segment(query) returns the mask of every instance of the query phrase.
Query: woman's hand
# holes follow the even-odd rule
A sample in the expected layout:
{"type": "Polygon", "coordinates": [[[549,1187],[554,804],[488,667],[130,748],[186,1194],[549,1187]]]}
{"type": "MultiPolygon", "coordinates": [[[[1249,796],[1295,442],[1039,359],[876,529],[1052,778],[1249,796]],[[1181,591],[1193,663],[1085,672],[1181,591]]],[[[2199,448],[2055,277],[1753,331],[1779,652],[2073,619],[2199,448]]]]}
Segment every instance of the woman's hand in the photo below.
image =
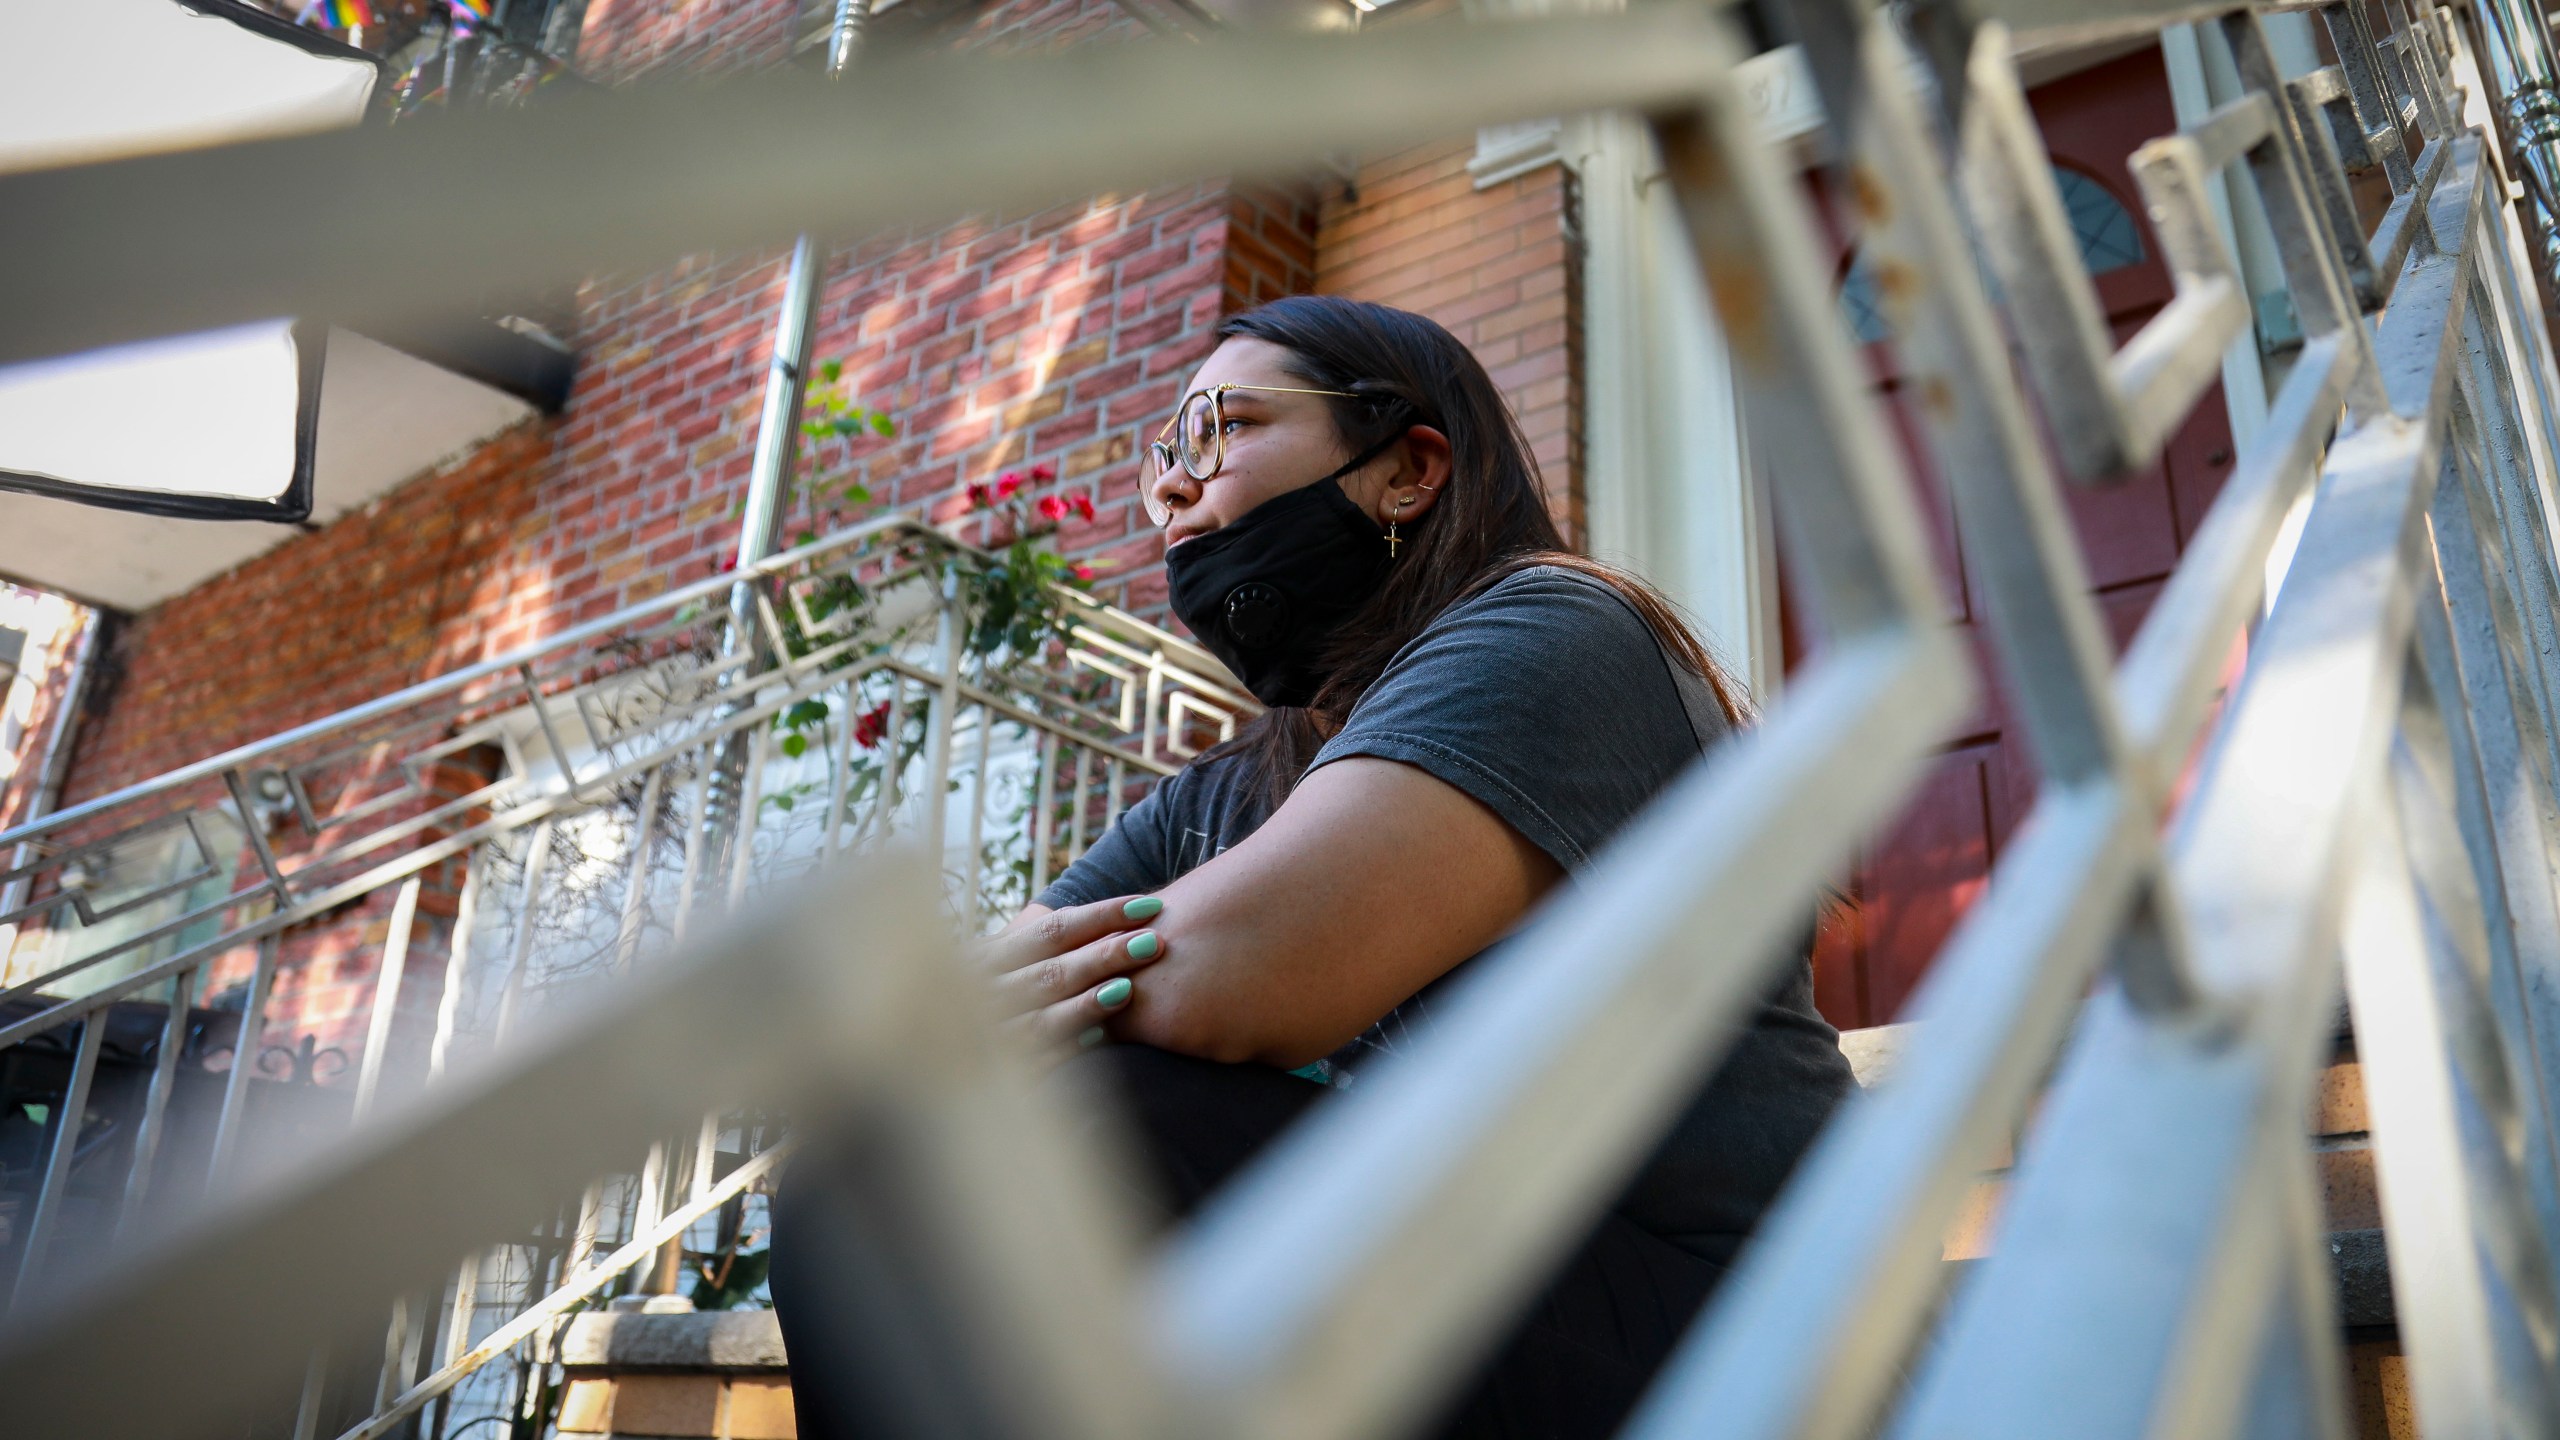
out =
{"type": "Polygon", "coordinates": [[[1103,1023],[1128,1005],[1135,992],[1133,974],[1164,956],[1164,941],[1155,931],[1138,928],[1163,910],[1163,901],[1149,896],[1119,898],[1053,911],[1032,907],[981,946],[980,955],[989,968],[1006,1021],[1038,1048],[1100,1042],[1103,1023]]]}

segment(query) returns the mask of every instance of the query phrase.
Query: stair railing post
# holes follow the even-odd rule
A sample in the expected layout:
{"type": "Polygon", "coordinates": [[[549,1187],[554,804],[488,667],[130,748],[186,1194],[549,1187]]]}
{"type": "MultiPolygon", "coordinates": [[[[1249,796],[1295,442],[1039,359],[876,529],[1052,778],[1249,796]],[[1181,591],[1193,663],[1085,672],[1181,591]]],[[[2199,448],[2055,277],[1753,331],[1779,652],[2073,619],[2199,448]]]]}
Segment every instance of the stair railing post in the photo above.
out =
{"type": "Polygon", "coordinates": [[[2480,18],[2481,55],[2504,117],[2512,166],[2522,184],[2529,231],[2539,246],[2540,279],[2547,285],[2560,278],[2560,60],[2556,60],[2549,28],[2540,6],[2512,0],[2475,0],[2475,12],[2480,18]]]}

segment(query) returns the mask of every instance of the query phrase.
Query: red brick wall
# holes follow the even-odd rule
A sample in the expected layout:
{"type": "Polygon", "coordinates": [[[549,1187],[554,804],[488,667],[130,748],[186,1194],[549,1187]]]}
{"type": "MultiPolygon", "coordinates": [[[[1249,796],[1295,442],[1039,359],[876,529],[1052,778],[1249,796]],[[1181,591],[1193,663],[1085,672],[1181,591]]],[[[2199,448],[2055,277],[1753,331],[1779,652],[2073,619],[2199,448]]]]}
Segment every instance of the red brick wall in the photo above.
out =
{"type": "Polygon", "coordinates": [[[1352,196],[1337,194],[1324,205],[1317,249],[1316,284],[1320,291],[1390,304],[1430,316],[1447,327],[1483,361],[1520,419],[1549,491],[1551,509],[1571,543],[1582,543],[1579,325],[1572,178],[1563,165],[1550,165],[1479,191],[1467,169],[1473,142],[1457,141],[1409,148],[1363,164],[1352,196]]]}
{"type": "MultiPolygon", "coordinates": [[[[880,504],[950,519],[965,507],[963,487],[1013,468],[1052,467],[1063,490],[1092,494],[1099,514],[1058,537],[1064,554],[1108,562],[1106,592],[1143,608],[1161,604],[1160,549],[1134,508],[1135,454],[1171,409],[1222,313],[1311,278],[1312,207],[1209,183],[1067,206],[1022,219],[962,224],[933,234],[877,241],[831,257],[814,353],[843,362],[848,394],[895,417],[899,434],[824,457],[832,480],[863,483],[880,504]]],[[[727,566],[736,552],[735,503],[749,475],[782,266],[765,259],[690,265],[632,282],[591,284],[580,294],[581,373],[536,505],[546,523],[486,640],[492,654],[727,566]]],[[[793,516],[791,529],[831,530],[862,515],[843,506],[793,516]]]]}
{"type": "Polygon", "coordinates": [[[451,465],[411,482],[316,533],[306,534],[129,621],[113,643],[117,674],[101,715],[80,725],[69,797],[86,799],[477,660],[522,566],[519,547],[543,524],[524,476],[543,462],[551,438],[539,424],[520,427],[451,465]]]}
{"type": "Polygon", "coordinates": [[[1311,293],[1316,287],[1316,243],[1322,216],[1321,198],[1313,187],[1238,189],[1230,199],[1226,283],[1229,309],[1242,309],[1291,294],[1311,293]]]}
{"type": "Polygon", "coordinates": [[[779,63],[789,52],[798,0],[589,0],[575,61],[580,73],[601,81],[616,82],[663,73],[716,73],[779,63]]]}

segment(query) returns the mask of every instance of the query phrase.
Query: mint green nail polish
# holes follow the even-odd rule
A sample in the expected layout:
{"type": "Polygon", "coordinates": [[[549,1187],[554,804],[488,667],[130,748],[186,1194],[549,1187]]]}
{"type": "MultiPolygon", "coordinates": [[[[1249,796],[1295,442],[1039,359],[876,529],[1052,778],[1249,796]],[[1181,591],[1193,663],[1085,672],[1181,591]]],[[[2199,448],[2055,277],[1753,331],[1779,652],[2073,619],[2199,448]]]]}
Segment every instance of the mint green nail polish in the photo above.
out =
{"type": "Polygon", "coordinates": [[[1127,953],[1132,957],[1138,959],[1152,959],[1162,946],[1157,935],[1151,931],[1142,931],[1130,938],[1126,944],[1127,953]]]}
{"type": "Polygon", "coordinates": [[[1106,1037],[1104,1029],[1098,1025],[1083,1031],[1078,1038],[1078,1043],[1082,1048],[1089,1049],[1101,1044],[1106,1037]]]}
{"type": "Polygon", "coordinates": [[[1116,1009],[1126,1004],[1133,993],[1133,982],[1124,976],[1109,981],[1097,990],[1095,996],[1097,1003],[1106,1010],[1116,1009]]]}
{"type": "Polygon", "coordinates": [[[1148,919],[1160,913],[1164,907],[1161,899],[1153,896],[1148,896],[1131,900],[1122,907],[1123,916],[1132,919],[1148,919]]]}

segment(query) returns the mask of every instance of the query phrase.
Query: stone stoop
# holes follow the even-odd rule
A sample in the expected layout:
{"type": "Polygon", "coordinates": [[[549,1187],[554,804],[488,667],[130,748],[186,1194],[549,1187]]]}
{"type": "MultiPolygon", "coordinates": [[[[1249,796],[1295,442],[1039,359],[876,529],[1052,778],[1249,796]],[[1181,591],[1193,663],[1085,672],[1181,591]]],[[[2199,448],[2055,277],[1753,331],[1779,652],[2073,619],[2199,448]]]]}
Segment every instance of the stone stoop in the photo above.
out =
{"type": "Polygon", "coordinates": [[[668,1440],[798,1440],[779,1324],[771,1311],[730,1311],[692,1314],[593,1313],[574,1318],[563,1337],[561,1355],[568,1382],[558,1428],[563,1437],[668,1440]]]}

